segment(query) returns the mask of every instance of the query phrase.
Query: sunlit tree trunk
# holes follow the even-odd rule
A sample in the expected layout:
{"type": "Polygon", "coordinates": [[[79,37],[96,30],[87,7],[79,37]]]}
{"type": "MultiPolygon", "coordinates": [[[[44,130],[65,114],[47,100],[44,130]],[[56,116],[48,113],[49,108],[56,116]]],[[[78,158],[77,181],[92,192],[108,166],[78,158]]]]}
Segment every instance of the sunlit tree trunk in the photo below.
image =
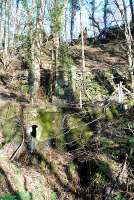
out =
{"type": "Polygon", "coordinates": [[[129,71],[130,75],[131,83],[132,92],[134,92],[134,68],[133,57],[132,44],[133,40],[131,32],[130,23],[128,19],[127,12],[127,7],[125,1],[126,0],[122,0],[123,9],[121,9],[120,5],[119,5],[117,0],[114,0],[115,3],[120,12],[122,19],[122,20],[124,24],[125,30],[125,34],[127,49],[128,60],[129,66],[129,71]]]}
{"type": "Polygon", "coordinates": [[[67,42],[67,37],[68,33],[67,26],[67,9],[65,12],[65,42],[67,42]]]}
{"type": "Polygon", "coordinates": [[[17,36],[19,31],[18,28],[19,28],[18,25],[19,21],[18,23],[18,16],[19,18],[18,14],[19,10],[19,6],[20,0],[16,0],[16,6],[15,10],[14,23],[13,37],[13,42],[14,48],[17,42],[17,36]]]}
{"type": "Polygon", "coordinates": [[[44,16],[45,4],[45,0],[41,0],[37,2],[34,0],[33,1],[33,12],[32,14],[34,17],[35,13],[34,11],[36,10],[36,20],[34,24],[33,23],[31,40],[32,42],[31,50],[32,62],[32,70],[33,82],[31,94],[31,99],[32,103],[36,103],[38,98],[38,94],[40,86],[40,72],[41,62],[40,58],[41,56],[41,52],[42,38],[43,40],[42,34],[43,22],[44,16]]]}
{"type": "Polygon", "coordinates": [[[2,48],[3,32],[3,1],[1,0],[0,5],[0,48],[2,48]]]}
{"type": "Polygon", "coordinates": [[[82,9],[82,5],[80,5],[80,25],[81,39],[81,44],[82,58],[81,74],[81,80],[82,80],[80,88],[80,103],[81,101],[80,106],[82,109],[82,92],[84,92],[85,94],[84,81],[85,81],[84,78],[85,62],[85,51],[84,36],[83,21],[82,9]]]}
{"type": "Polygon", "coordinates": [[[3,15],[4,21],[4,35],[2,43],[3,41],[3,60],[4,66],[6,69],[6,65],[8,57],[8,1],[5,1],[4,4],[4,11],[3,15]]]}
{"type": "Polygon", "coordinates": [[[125,29],[125,33],[126,41],[128,49],[127,52],[128,56],[129,68],[131,80],[131,85],[133,93],[134,91],[134,66],[133,59],[132,44],[132,39],[133,41],[132,37],[130,25],[130,21],[129,23],[127,15],[127,10],[126,5],[124,0],[122,0],[124,12],[124,19],[125,29]]]}
{"type": "MultiPolygon", "coordinates": [[[[56,73],[58,65],[58,56],[59,52],[60,40],[60,34],[64,27],[65,21],[65,12],[67,7],[68,1],[69,0],[64,0],[62,5],[61,8],[61,9],[60,13],[58,17],[59,18],[58,20],[60,21],[60,25],[62,28],[56,31],[52,28],[53,40],[53,46],[54,58],[53,62],[52,77],[52,82],[51,97],[50,99],[52,100],[52,96],[55,95],[56,83],[56,78],[57,74],[56,73]]],[[[57,1],[55,0],[54,3],[54,7],[58,6],[57,3],[57,1]]]]}
{"type": "Polygon", "coordinates": [[[61,15],[60,19],[61,17],[61,22],[62,28],[61,32],[64,37],[62,38],[66,38],[66,33],[67,35],[66,30],[67,20],[66,15],[66,11],[68,3],[68,0],[64,0],[64,2],[61,15]]]}
{"type": "Polygon", "coordinates": [[[80,24],[81,38],[81,43],[82,57],[82,71],[84,71],[85,67],[85,48],[84,39],[84,35],[83,22],[82,12],[82,8],[80,8],[80,24]]]}

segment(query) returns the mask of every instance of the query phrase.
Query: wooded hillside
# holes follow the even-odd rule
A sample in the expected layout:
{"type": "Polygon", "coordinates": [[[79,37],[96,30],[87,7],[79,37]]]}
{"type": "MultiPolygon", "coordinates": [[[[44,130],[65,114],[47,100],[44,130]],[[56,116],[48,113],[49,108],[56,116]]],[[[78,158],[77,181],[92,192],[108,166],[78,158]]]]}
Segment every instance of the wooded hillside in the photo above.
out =
{"type": "Polygon", "coordinates": [[[49,0],[15,0],[0,0],[0,200],[118,200],[134,200],[134,194],[134,47],[133,43],[134,33],[134,0],[104,0],[99,2],[95,0],[49,0]]]}

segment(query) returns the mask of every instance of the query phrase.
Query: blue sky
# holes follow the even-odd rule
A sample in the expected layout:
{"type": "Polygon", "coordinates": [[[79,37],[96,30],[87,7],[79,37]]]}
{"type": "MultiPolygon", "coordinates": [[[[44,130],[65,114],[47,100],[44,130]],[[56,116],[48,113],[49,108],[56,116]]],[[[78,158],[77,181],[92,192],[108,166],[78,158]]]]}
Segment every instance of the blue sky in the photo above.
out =
{"type": "MultiPolygon", "coordinates": [[[[91,6],[89,2],[92,0],[82,0],[80,1],[83,3],[86,1],[88,2],[88,10],[86,8],[87,6],[83,6],[82,8],[83,24],[84,27],[87,27],[89,36],[92,36],[93,34],[93,28],[91,20],[89,20],[89,13],[91,13],[91,6]]],[[[99,23],[101,28],[103,28],[104,24],[103,23],[103,12],[104,0],[96,0],[96,5],[95,18],[99,23]]],[[[76,13],[75,19],[74,34],[74,38],[76,38],[79,36],[80,30],[80,14],[79,9],[76,13]]],[[[120,14],[118,10],[114,4],[115,3],[111,3],[115,0],[109,0],[110,3],[109,8],[111,9],[115,16],[118,21],[119,25],[121,23],[121,19],[120,14]]],[[[70,6],[68,5],[66,16],[67,20],[67,26],[66,28],[67,32],[66,34],[69,41],[70,38],[70,14],[69,9],[70,11],[70,6]]],[[[45,13],[46,13],[45,17],[44,22],[45,29],[47,33],[50,33],[50,23],[48,15],[48,13],[47,8],[45,13]]],[[[111,25],[115,25],[115,23],[112,16],[113,15],[109,15],[108,20],[109,18],[109,22],[111,25]]],[[[128,7],[128,17],[130,20],[130,12],[128,7]]],[[[25,19],[25,17],[21,17],[21,18],[22,23],[25,19]]],[[[129,4],[129,0],[125,0],[125,1],[127,5],[129,4]]],[[[25,15],[24,11],[22,11],[21,14],[23,16],[25,15]]],[[[118,0],[118,2],[121,6],[121,1],[123,0],[118,0]]],[[[95,29],[96,34],[99,32],[97,31],[99,30],[95,29]]],[[[28,0],[30,5],[32,0],[28,0]]],[[[46,0],[50,3],[52,1],[50,0],[46,0]]]]}
{"type": "MultiPolygon", "coordinates": [[[[104,0],[96,0],[96,8],[95,17],[96,21],[98,21],[100,25],[101,29],[102,28],[104,27],[103,14],[104,14],[103,12],[104,0]]],[[[88,12],[84,6],[82,10],[83,16],[84,27],[86,27],[88,28],[88,32],[89,36],[93,35],[93,28],[91,20],[89,20],[89,17],[88,12]]],[[[115,7],[114,0],[109,0],[109,6],[108,6],[110,10],[111,10],[115,17],[119,25],[123,22],[122,21],[120,13],[116,6],[115,7]]],[[[114,19],[112,15],[110,14],[108,14],[108,22],[109,20],[108,26],[112,26],[116,24],[114,19]]],[[[126,6],[127,4],[127,8],[128,20],[132,19],[131,18],[130,9],[128,5],[129,5],[129,0],[125,0],[126,6]]],[[[79,11],[76,16],[76,28],[75,32],[79,32],[79,11]]],[[[118,2],[120,6],[121,8],[122,6],[122,1],[120,0],[118,0],[118,2]]],[[[89,5],[88,9],[91,14],[91,8],[89,5]]],[[[98,31],[96,28],[96,33],[97,35],[98,31]]]]}

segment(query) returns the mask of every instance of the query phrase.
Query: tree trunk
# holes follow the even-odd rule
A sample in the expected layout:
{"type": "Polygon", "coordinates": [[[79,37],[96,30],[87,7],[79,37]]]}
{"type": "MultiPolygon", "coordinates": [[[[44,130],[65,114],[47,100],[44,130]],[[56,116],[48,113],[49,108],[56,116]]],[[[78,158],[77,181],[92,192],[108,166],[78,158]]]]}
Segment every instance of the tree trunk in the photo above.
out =
{"type": "Polygon", "coordinates": [[[78,5],[78,0],[71,0],[71,30],[70,28],[71,41],[73,40],[74,25],[75,21],[75,17],[78,5]]]}
{"type": "Polygon", "coordinates": [[[71,16],[71,42],[73,40],[73,36],[74,26],[74,20],[75,22],[74,18],[76,14],[75,12],[77,11],[73,10],[71,16]]]}
{"type": "Polygon", "coordinates": [[[124,19],[125,29],[125,34],[127,46],[128,47],[127,52],[128,55],[129,69],[131,81],[131,84],[132,92],[134,92],[134,67],[133,60],[132,45],[132,37],[130,25],[130,22],[128,22],[127,14],[127,10],[126,5],[124,0],[122,0],[124,12],[124,17],[123,15],[124,19]]]}
{"type": "Polygon", "coordinates": [[[3,1],[1,1],[0,4],[0,48],[2,48],[3,32],[3,1]]]}
{"type": "MultiPolygon", "coordinates": [[[[56,73],[58,65],[58,57],[59,51],[60,41],[60,37],[59,39],[60,32],[54,32],[53,35],[53,42],[54,58],[53,66],[52,75],[52,87],[51,92],[52,90],[51,97],[52,100],[52,96],[55,95],[56,83],[56,78],[57,74],[56,73]]],[[[60,19],[61,25],[64,25],[65,21],[65,12],[68,2],[68,0],[64,0],[62,9],[59,17],[60,19]]]]}
{"type": "Polygon", "coordinates": [[[84,36],[83,32],[84,34],[83,25],[82,12],[81,8],[80,10],[80,24],[81,38],[81,43],[82,57],[82,73],[84,71],[85,67],[85,48],[84,40],[84,36]]]}
{"type": "Polygon", "coordinates": [[[95,0],[92,0],[91,4],[92,8],[91,7],[92,12],[91,17],[92,15],[92,23],[93,29],[94,39],[95,37],[95,28],[94,24],[95,14],[95,0]]]}
{"type": "Polygon", "coordinates": [[[130,7],[131,11],[132,22],[134,23],[134,13],[133,0],[129,0],[130,7]]]}
{"type": "Polygon", "coordinates": [[[106,30],[107,26],[107,12],[108,0],[104,0],[104,27],[106,30]]]}
{"type": "Polygon", "coordinates": [[[15,48],[15,44],[17,43],[17,38],[16,37],[18,33],[18,17],[19,5],[19,1],[16,1],[16,8],[14,20],[14,26],[13,39],[13,45],[15,48]]]}
{"type": "Polygon", "coordinates": [[[37,15],[35,25],[33,23],[32,32],[32,44],[31,49],[32,59],[32,74],[33,82],[31,94],[31,99],[32,103],[36,103],[38,98],[38,94],[40,86],[40,72],[41,62],[40,58],[41,56],[41,52],[42,38],[43,40],[41,29],[43,26],[43,21],[45,6],[45,1],[43,0],[39,2],[38,1],[39,5],[36,5],[35,1],[33,0],[33,11],[32,15],[34,16],[35,13],[34,12],[35,6],[37,6],[37,15]],[[35,32],[35,36],[34,34],[35,32]]]}
{"type": "Polygon", "coordinates": [[[117,0],[114,0],[116,5],[120,12],[125,28],[125,34],[127,49],[128,60],[129,66],[129,71],[130,75],[131,83],[132,92],[134,92],[134,66],[133,59],[132,44],[133,40],[131,32],[130,23],[128,20],[127,13],[127,7],[125,1],[126,0],[122,0],[123,9],[123,11],[120,7],[117,0]]]}
{"type": "Polygon", "coordinates": [[[5,8],[4,13],[4,18],[3,16],[4,20],[4,31],[3,46],[3,60],[4,66],[6,69],[6,65],[8,57],[8,16],[7,18],[8,14],[8,3],[6,0],[4,4],[4,10],[5,8]]]}

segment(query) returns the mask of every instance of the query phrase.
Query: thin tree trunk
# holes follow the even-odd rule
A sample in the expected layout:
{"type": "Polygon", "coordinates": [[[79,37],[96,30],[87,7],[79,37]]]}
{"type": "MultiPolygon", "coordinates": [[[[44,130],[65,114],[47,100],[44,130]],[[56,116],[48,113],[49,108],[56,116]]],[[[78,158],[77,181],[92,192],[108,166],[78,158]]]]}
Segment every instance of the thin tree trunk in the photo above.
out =
{"type": "Polygon", "coordinates": [[[85,48],[84,40],[84,36],[83,32],[84,34],[83,25],[83,20],[82,15],[82,11],[80,8],[80,24],[81,38],[81,43],[82,57],[82,73],[84,71],[85,67],[85,48]]]}
{"type": "Polygon", "coordinates": [[[133,0],[129,0],[130,7],[131,11],[132,22],[134,23],[134,13],[133,0]]]}
{"type": "Polygon", "coordinates": [[[3,1],[1,0],[0,5],[0,48],[2,48],[3,32],[3,1]]]}
{"type": "Polygon", "coordinates": [[[134,66],[133,59],[132,44],[133,39],[132,36],[131,32],[130,23],[128,20],[127,13],[127,8],[124,0],[122,0],[123,8],[123,13],[119,5],[117,0],[114,0],[116,5],[120,12],[125,28],[125,34],[127,49],[128,60],[129,66],[129,71],[130,75],[131,83],[132,92],[134,92],[134,66]]]}
{"type": "Polygon", "coordinates": [[[65,42],[67,42],[67,36],[68,32],[67,27],[67,11],[65,11],[65,42]]]}
{"type": "Polygon", "coordinates": [[[4,68],[6,68],[8,60],[8,1],[5,1],[4,4],[4,12],[3,12],[4,26],[3,24],[4,29],[3,42],[2,40],[3,46],[2,44],[3,48],[3,60],[4,68]]]}
{"type": "Polygon", "coordinates": [[[14,27],[13,40],[13,44],[15,47],[16,41],[17,43],[17,38],[16,37],[18,33],[18,16],[19,6],[19,2],[16,0],[16,12],[15,10],[16,14],[15,12],[14,23],[14,27]]]}
{"type": "Polygon", "coordinates": [[[95,0],[92,0],[92,5],[91,3],[92,7],[92,15],[91,13],[92,17],[92,23],[93,29],[94,39],[95,37],[95,28],[94,24],[95,14],[95,0]]]}
{"type": "Polygon", "coordinates": [[[108,0],[104,0],[104,27],[106,30],[107,26],[107,12],[108,0]]]}
{"type": "MultiPolygon", "coordinates": [[[[83,22],[82,12],[82,8],[80,6],[80,25],[81,39],[81,46],[82,56],[82,60],[81,75],[82,77],[81,78],[82,82],[80,88],[80,95],[81,93],[80,98],[81,103],[82,101],[82,92],[84,91],[85,93],[84,82],[85,81],[84,78],[85,62],[85,50],[84,37],[83,22]]],[[[81,106],[82,108],[82,105],[81,106]]]]}
{"type": "Polygon", "coordinates": [[[130,22],[128,22],[127,13],[126,5],[124,0],[122,0],[123,4],[124,13],[124,17],[125,31],[126,42],[128,47],[127,53],[128,55],[129,69],[130,73],[131,83],[132,92],[134,92],[134,65],[133,60],[132,45],[132,37],[130,25],[130,22]]]}
{"type": "Polygon", "coordinates": [[[71,20],[71,42],[73,39],[73,35],[74,27],[74,23],[75,19],[74,21],[75,14],[75,10],[72,11],[71,20]]]}

